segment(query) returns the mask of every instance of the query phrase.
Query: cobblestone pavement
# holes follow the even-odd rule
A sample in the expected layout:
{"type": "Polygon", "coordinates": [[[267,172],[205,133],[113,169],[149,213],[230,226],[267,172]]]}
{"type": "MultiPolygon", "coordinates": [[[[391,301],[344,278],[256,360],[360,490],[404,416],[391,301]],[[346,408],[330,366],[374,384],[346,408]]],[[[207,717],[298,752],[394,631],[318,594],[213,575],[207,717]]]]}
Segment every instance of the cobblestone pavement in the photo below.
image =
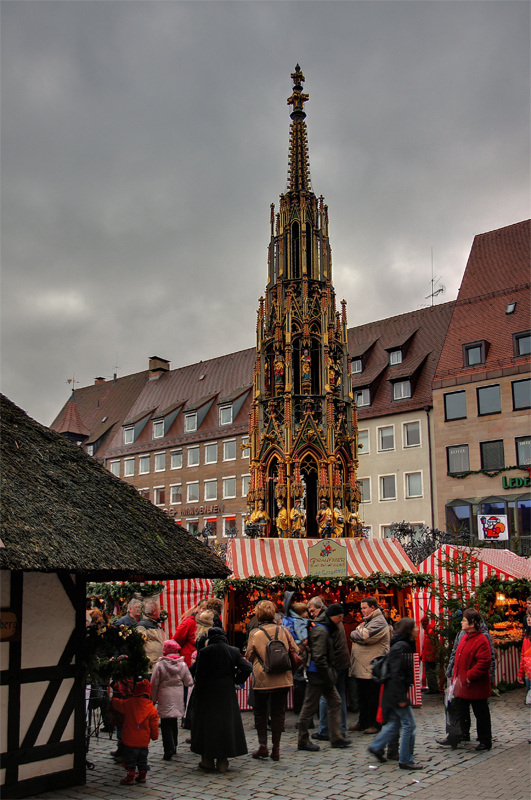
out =
{"type": "MultiPolygon", "coordinates": [[[[181,729],[178,753],[171,762],[162,761],[162,744],[160,740],[150,747],[150,769],[147,785],[121,786],[119,782],[125,773],[109,756],[116,744],[103,734],[91,743],[88,759],[94,763],[94,770],[87,770],[87,785],[37,795],[33,800],[85,800],[90,797],[112,800],[131,796],[141,800],[179,800],[183,797],[192,797],[196,800],[349,800],[401,800],[407,797],[426,800],[530,800],[530,736],[531,710],[524,705],[525,690],[520,689],[490,700],[494,737],[492,751],[475,753],[475,741],[461,745],[454,751],[439,747],[434,738],[444,736],[444,717],[442,696],[425,696],[423,708],[415,710],[417,725],[416,760],[426,766],[422,771],[410,772],[398,769],[397,761],[379,765],[366,751],[373,737],[358,733],[351,734],[352,747],[332,750],[328,743],[321,743],[320,753],[298,752],[297,747],[296,716],[289,711],[281,744],[281,759],[277,764],[269,759],[256,761],[249,755],[232,760],[227,774],[205,773],[198,769],[199,759],[183,741],[188,732],[181,729]]],[[[249,750],[257,745],[252,713],[244,711],[243,716],[249,750]]],[[[356,720],[355,715],[349,714],[349,725],[356,720]]]]}

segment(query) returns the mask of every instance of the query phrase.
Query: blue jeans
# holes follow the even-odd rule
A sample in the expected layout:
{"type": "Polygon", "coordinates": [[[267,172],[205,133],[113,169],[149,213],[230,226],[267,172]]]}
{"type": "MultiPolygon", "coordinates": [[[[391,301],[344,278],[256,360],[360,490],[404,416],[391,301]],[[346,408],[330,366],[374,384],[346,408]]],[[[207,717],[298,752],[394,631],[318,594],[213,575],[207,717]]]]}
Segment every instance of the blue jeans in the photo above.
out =
{"type": "MultiPolygon", "coordinates": [[[[346,735],[347,721],[346,682],[348,670],[346,669],[338,670],[337,679],[335,685],[341,699],[341,732],[344,739],[346,735]]],[[[329,735],[328,724],[328,707],[324,695],[321,695],[319,706],[319,717],[318,734],[323,735],[329,735]]]]}
{"type": "Polygon", "coordinates": [[[397,738],[401,733],[399,757],[399,763],[404,764],[410,764],[414,762],[413,752],[414,752],[416,725],[411,706],[389,708],[389,718],[387,723],[373,741],[370,749],[381,754],[385,748],[392,740],[397,738]]]}

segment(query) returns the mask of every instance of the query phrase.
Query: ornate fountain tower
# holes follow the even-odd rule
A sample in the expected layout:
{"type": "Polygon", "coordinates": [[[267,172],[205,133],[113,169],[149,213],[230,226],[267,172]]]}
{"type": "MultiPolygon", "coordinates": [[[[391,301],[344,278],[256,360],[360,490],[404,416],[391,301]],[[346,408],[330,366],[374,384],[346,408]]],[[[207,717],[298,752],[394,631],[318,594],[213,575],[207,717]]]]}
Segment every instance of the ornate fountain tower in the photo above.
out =
{"type": "Polygon", "coordinates": [[[328,209],[322,197],[317,198],[311,187],[304,104],[310,98],[303,91],[304,76],[298,64],[292,76],[293,91],[287,102],[292,106],[287,191],[280,195],[279,212],[271,205],[268,257],[268,279],[265,296],[259,300],[253,405],[250,414],[250,458],[251,480],[248,498],[251,533],[266,536],[360,536],[361,530],[357,513],[360,496],[356,478],[357,460],[357,424],[350,377],[350,361],[347,348],[346,301],[341,301],[341,312],[337,311],[332,279],[332,264],[328,233],[328,209]],[[299,502],[305,518],[301,529],[296,507],[299,502]]]}

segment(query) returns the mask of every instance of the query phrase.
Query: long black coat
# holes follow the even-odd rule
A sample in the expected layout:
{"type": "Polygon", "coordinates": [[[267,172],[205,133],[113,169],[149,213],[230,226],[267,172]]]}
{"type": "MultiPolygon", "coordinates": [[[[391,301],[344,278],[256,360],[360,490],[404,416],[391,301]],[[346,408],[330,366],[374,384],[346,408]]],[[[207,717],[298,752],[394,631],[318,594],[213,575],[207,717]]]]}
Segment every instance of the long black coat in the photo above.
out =
{"type": "Polygon", "coordinates": [[[198,652],[195,673],[194,702],[191,737],[191,750],[209,759],[231,758],[248,753],[242,720],[235,689],[235,682],[243,683],[252,671],[252,665],[242,657],[238,649],[227,644],[211,642],[198,652]]]}
{"type": "Polygon", "coordinates": [[[409,703],[408,696],[408,689],[413,683],[414,678],[413,667],[413,654],[416,649],[415,642],[407,636],[395,635],[392,639],[388,659],[390,674],[388,679],[385,683],[382,699],[382,708],[395,708],[401,703],[409,703]]]}

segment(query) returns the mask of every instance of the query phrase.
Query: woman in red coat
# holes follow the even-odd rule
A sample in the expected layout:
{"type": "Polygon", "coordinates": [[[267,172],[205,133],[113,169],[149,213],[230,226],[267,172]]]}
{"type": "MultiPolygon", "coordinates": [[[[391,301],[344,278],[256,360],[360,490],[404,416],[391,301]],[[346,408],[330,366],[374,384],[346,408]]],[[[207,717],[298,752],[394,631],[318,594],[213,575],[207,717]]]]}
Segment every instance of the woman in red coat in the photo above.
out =
{"type": "Polygon", "coordinates": [[[490,669],[491,659],[490,645],[487,638],[480,630],[481,617],[479,613],[473,609],[468,609],[463,613],[462,628],[466,635],[462,637],[456,652],[453,676],[454,695],[458,701],[458,712],[460,719],[466,712],[470,701],[476,720],[479,744],[475,749],[479,751],[490,750],[492,744],[491,723],[488,699],[491,693],[490,669]]]}

